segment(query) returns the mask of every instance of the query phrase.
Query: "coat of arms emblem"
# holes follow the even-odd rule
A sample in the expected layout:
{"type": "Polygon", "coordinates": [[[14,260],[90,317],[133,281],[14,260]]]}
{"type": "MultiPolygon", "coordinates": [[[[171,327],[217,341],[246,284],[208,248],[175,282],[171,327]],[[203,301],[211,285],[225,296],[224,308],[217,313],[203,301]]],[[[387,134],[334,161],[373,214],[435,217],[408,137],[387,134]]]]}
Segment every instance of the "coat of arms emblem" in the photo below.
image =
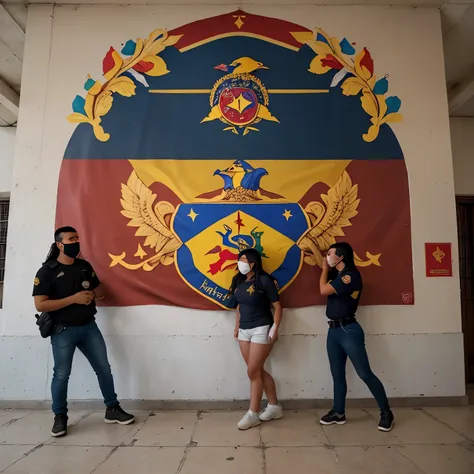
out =
{"type": "MultiPolygon", "coordinates": [[[[342,228],[351,224],[350,219],[357,215],[357,208],[360,201],[357,197],[357,185],[353,185],[348,174],[344,172],[336,184],[322,199],[325,205],[320,202],[311,202],[304,210],[299,203],[288,202],[284,196],[272,194],[261,186],[261,179],[268,174],[265,168],[255,168],[245,160],[237,160],[226,169],[215,171],[214,175],[223,178],[222,190],[215,197],[207,199],[197,198],[194,202],[181,204],[175,208],[168,202],[162,201],[155,202],[157,197],[143,184],[134,171],[126,185],[122,185],[122,214],[130,220],[128,225],[137,228],[136,235],[145,238],[144,245],[154,250],[154,255],[136,264],[125,262],[126,254],[111,255],[111,266],[120,265],[131,270],[143,269],[149,272],[161,264],[168,265],[174,262],[181,276],[191,288],[225,308],[229,300],[228,287],[237,267],[237,258],[240,251],[246,248],[256,248],[262,255],[266,269],[274,275],[282,292],[296,278],[304,261],[311,265],[322,264],[323,250],[336,241],[334,236],[343,235],[342,228]]],[[[373,255],[367,252],[368,260],[364,261],[356,256],[359,265],[366,266],[372,264],[379,265],[379,255],[373,255]]],[[[146,254],[139,243],[138,254],[146,254]]]]}
{"type": "Polygon", "coordinates": [[[249,57],[242,57],[233,61],[230,65],[222,64],[214,68],[229,73],[217,81],[211,91],[210,98],[211,111],[201,122],[205,122],[219,119],[227,125],[224,131],[232,131],[232,133],[239,134],[238,130],[243,128],[243,136],[252,131],[258,131],[255,125],[262,120],[278,122],[277,118],[273,116],[268,108],[269,102],[268,93],[261,80],[252,73],[258,70],[270,68],[249,57]]]}

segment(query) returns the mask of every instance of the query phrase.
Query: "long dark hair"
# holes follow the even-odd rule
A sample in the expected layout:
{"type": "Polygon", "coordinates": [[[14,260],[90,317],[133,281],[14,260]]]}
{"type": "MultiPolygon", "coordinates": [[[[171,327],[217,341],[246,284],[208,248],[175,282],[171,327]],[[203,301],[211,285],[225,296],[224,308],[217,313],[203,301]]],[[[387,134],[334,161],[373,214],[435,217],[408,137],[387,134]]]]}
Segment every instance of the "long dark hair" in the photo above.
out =
{"type": "Polygon", "coordinates": [[[353,249],[349,243],[345,242],[339,242],[334,244],[329,247],[331,249],[335,249],[335,252],[338,257],[343,256],[342,262],[345,264],[345,269],[351,269],[355,268],[354,255],[353,249]]]}
{"type": "MultiPolygon", "coordinates": [[[[257,291],[260,291],[260,287],[261,285],[260,281],[261,277],[265,275],[269,277],[274,281],[275,281],[274,277],[267,273],[263,268],[262,258],[260,254],[256,249],[252,248],[248,248],[241,251],[238,256],[239,261],[244,254],[246,256],[249,263],[254,263],[252,270],[255,274],[255,287],[257,291]]],[[[247,277],[238,271],[238,273],[233,277],[230,289],[230,295],[234,294],[237,288],[241,283],[245,281],[247,277]]]]}
{"type": "Polygon", "coordinates": [[[60,228],[55,231],[54,236],[55,242],[51,246],[46,258],[42,265],[44,265],[58,258],[60,254],[60,251],[57,245],[58,242],[62,242],[63,233],[77,233],[76,229],[70,226],[65,226],[60,228]]]}

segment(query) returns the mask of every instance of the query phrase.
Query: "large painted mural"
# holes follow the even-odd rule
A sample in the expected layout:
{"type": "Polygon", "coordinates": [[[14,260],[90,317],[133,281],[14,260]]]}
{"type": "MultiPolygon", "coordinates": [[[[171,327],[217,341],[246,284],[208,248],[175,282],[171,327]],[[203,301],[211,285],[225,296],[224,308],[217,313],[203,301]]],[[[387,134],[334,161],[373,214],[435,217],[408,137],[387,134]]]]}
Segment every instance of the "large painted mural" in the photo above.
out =
{"type": "Polygon", "coordinates": [[[403,153],[390,124],[401,121],[401,100],[391,91],[387,71],[377,71],[368,48],[349,38],[335,38],[322,29],[312,30],[284,21],[238,11],[192,23],[170,31],[157,29],[144,38],[129,39],[109,49],[103,60],[103,78],[86,77],[83,93],[74,98],[68,121],[78,124],[67,147],[61,169],[58,194],[57,225],[75,225],[80,232],[84,256],[92,262],[108,290],[108,305],[125,306],[156,304],[205,309],[225,309],[228,300],[227,291],[235,271],[238,251],[247,247],[255,247],[262,253],[266,269],[278,279],[285,307],[299,307],[325,303],[316,290],[324,252],[333,243],[342,239],[352,244],[366,285],[362,305],[414,304],[408,179],[403,153]]]}

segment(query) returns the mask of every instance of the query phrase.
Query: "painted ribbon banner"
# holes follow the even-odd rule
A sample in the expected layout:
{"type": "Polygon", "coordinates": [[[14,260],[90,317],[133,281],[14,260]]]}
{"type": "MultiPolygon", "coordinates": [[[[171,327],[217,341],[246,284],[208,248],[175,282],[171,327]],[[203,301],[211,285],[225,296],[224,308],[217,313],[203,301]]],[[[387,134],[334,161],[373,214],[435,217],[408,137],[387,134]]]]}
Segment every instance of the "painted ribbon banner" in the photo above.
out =
{"type": "Polygon", "coordinates": [[[103,78],[88,77],[82,94],[74,98],[68,121],[78,124],[66,149],[60,173],[56,225],[74,225],[80,233],[84,256],[92,262],[108,291],[107,305],[124,306],[159,304],[204,309],[225,309],[231,277],[235,274],[238,251],[252,246],[262,252],[265,268],[277,278],[285,307],[300,307],[325,303],[316,290],[325,250],[333,243],[344,240],[352,244],[365,284],[362,305],[413,304],[413,283],[408,178],[402,150],[389,124],[401,121],[401,100],[390,92],[386,71],[377,72],[368,48],[354,44],[351,38],[334,38],[322,29],[310,30],[292,23],[238,11],[185,25],[170,32],[159,28],[143,38],[125,40],[122,48],[111,47],[103,59],[103,78]]]}

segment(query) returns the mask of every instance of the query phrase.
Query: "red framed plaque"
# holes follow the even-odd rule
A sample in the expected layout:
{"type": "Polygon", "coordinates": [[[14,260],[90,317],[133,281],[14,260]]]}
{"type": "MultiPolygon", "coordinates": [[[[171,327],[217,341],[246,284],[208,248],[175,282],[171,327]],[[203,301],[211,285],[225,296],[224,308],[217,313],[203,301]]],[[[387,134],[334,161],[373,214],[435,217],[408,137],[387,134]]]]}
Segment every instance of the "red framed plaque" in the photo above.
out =
{"type": "Polygon", "coordinates": [[[425,243],[426,277],[452,277],[452,260],[451,243],[425,243]]]}

